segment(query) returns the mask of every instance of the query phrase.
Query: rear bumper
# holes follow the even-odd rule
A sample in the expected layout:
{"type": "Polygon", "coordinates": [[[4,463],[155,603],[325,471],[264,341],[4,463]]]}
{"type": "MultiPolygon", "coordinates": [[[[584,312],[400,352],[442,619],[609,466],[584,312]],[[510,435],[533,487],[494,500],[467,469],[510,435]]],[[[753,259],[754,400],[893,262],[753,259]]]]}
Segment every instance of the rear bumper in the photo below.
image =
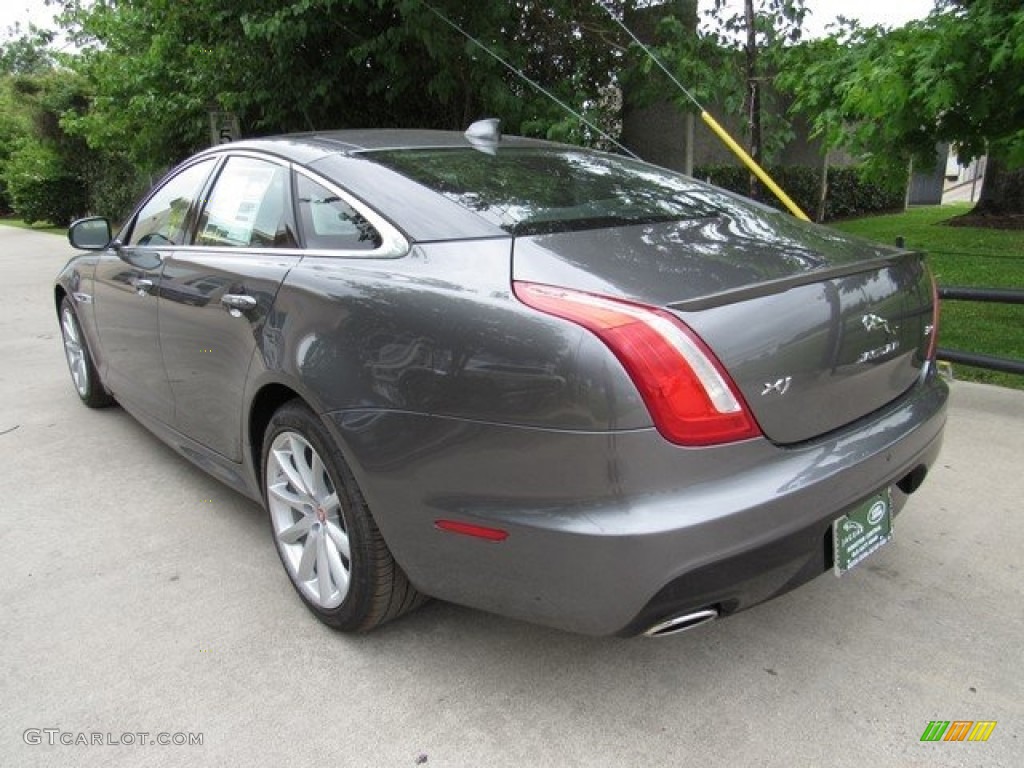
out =
{"type": "MultiPolygon", "coordinates": [[[[841,510],[836,510],[809,526],[733,556],[728,556],[683,574],[667,584],[652,597],[627,626],[618,631],[619,635],[628,637],[643,633],[663,620],[711,607],[721,616],[727,616],[783,594],[815,578],[833,567],[831,526],[841,510]]],[[[907,496],[894,486],[893,499],[896,510],[902,508],[907,496]]],[[[931,457],[922,457],[924,463],[930,463],[931,457]]],[[[932,453],[937,454],[939,446],[937,442],[932,453]]]]}
{"type": "MultiPolygon", "coordinates": [[[[436,597],[508,616],[587,634],[634,634],[671,615],[712,605],[727,615],[787,591],[830,568],[829,525],[840,513],[873,493],[930,467],[940,450],[948,390],[943,382],[932,375],[888,407],[824,438],[784,449],[761,439],[716,448],[686,449],[666,443],[653,428],[604,434],[530,429],[395,412],[347,412],[328,415],[391,551],[418,589],[436,597]],[[439,531],[432,523],[442,517],[506,529],[509,537],[498,544],[439,531]]],[[[894,491],[897,508],[906,500],[904,492],[894,491]]]]}

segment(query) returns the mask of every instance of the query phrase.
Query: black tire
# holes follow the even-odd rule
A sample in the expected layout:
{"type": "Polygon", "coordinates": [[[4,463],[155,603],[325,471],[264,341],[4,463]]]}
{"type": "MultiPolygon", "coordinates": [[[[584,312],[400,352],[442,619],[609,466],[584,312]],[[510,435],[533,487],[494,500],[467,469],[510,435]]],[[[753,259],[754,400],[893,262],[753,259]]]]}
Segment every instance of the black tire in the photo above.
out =
{"type": "Polygon", "coordinates": [[[104,408],[114,403],[114,399],[105,389],[94,364],[92,355],[71,301],[66,295],[62,300],[58,318],[61,328],[62,338],[65,348],[65,354],[76,392],[84,404],[91,408],[104,408]]]}
{"type": "Polygon", "coordinates": [[[368,631],[417,607],[427,599],[415,589],[389,551],[348,466],[327,429],[309,408],[296,399],[276,410],[264,433],[261,486],[274,543],[288,577],[307,608],[324,623],[343,632],[368,631]],[[347,594],[336,583],[333,569],[339,563],[348,568],[347,594]],[[347,536],[348,558],[328,530],[333,523],[347,536]],[[315,548],[316,563],[301,571],[309,549],[315,548]],[[331,563],[326,547],[333,547],[336,559],[326,570],[321,568],[325,561],[331,563]],[[286,466],[301,476],[301,484],[289,479],[286,466]],[[304,525],[308,526],[302,534],[286,534],[304,525]],[[328,573],[327,582],[319,582],[321,571],[328,573]],[[316,456],[324,472],[317,472],[316,456]],[[339,503],[324,502],[333,498],[332,490],[339,503]],[[330,601],[341,598],[340,605],[330,601]],[[325,549],[320,550],[319,536],[325,549]]]}

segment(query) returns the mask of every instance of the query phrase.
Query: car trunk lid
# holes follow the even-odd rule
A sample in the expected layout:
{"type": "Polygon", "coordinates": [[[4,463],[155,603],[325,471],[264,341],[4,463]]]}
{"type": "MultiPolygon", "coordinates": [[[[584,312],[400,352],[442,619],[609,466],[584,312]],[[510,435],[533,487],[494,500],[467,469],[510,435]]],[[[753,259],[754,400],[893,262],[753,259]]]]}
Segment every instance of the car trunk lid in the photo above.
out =
{"type": "Polygon", "coordinates": [[[746,218],[726,217],[610,228],[515,238],[513,278],[622,298],[670,310],[703,338],[735,382],[767,438],[783,445],[813,439],[877,410],[909,389],[920,376],[931,335],[933,292],[921,255],[856,239],[822,227],[803,225],[778,213],[746,218]]]}

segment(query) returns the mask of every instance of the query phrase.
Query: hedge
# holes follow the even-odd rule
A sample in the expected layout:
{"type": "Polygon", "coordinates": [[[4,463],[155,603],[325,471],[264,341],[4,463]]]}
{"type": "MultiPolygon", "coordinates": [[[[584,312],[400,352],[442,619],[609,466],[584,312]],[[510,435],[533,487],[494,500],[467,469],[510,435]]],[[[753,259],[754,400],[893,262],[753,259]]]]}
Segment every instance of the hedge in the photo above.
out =
{"type": "MultiPolygon", "coordinates": [[[[863,180],[857,168],[837,167],[829,169],[825,219],[829,220],[902,210],[904,205],[904,192],[863,180]]],[[[810,217],[814,218],[817,211],[820,192],[820,168],[787,166],[767,168],[769,174],[810,217]]],[[[695,168],[694,177],[743,195],[749,195],[749,172],[744,168],[736,166],[714,165],[695,168]]],[[[758,200],[779,209],[785,208],[768,189],[758,182],[758,200]]]]}
{"type": "Polygon", "coordinates": [[[82,214],[87,207],[87,195],[83,180],[63,167],[61,157],[50,147],[30,139],[22,139],[3,166],[3,173],[7,196],[13,212],[27,223],[48,222],[57,226],[67,225],[75,217],[82,214]]]}

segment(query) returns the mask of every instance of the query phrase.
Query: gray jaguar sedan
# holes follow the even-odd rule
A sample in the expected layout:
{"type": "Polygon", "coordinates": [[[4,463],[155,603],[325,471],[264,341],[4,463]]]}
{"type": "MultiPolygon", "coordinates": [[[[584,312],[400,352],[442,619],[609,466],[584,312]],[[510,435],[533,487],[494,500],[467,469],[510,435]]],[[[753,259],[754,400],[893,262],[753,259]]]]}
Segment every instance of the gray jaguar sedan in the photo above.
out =
{"type": "Polygon", "coordinates": [[[921,254],[868,242],[810,224],[665,169],[615,155],[534,140],[427,131],[345,131],[241,141],[202,152],[168,173],[116,234],[104,218],[73,223],[68,239],[84,253],[71,260],[56,280],[54,299],[74,388],[90,408],[116,402],[185,457],[266,508],[277,553],[300,598],[319,619],[344,631],[368,630],[411,609],[430,596],[515,618],[593,635],[671,634],[752,606],[830,570],[840,576],[891,539],[894,516],[923,481],[941,447],[947,392],[934,364],[938,314],[935,286],[921,254]]]}

